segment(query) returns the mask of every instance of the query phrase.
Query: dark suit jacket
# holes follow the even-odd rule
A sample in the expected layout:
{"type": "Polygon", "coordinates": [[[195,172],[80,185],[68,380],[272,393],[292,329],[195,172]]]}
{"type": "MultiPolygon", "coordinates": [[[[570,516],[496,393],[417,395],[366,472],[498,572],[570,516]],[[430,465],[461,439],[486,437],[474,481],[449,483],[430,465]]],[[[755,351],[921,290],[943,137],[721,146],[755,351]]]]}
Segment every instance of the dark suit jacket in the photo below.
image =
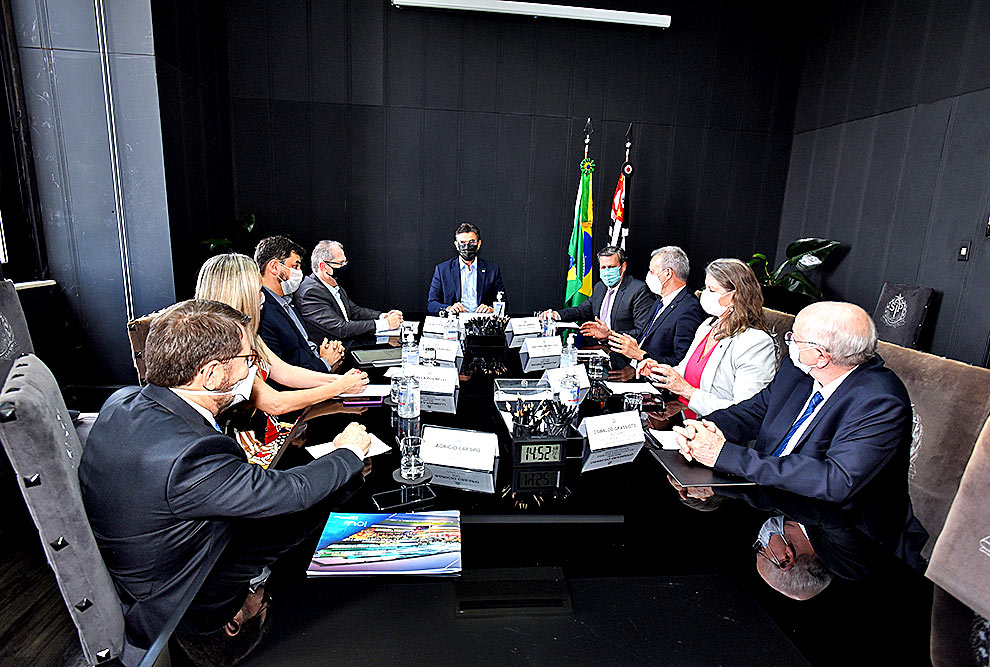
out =
{"type": "Polygon", "coordinates": [[[776,458],[773,453],[797,418],[812,391],[813,378],[799,370],[787,358],[772,383],[752,398],[707,416],[725,433],[726,442],[715,463],[716,470],[735,474],[753,482],[832,502],[846,503],[876,476],[881,481],[872,486],[875,492],[899,496],[906,491],[912,420],[911,404],[903,382],[876,357],[853,371],[822,406],[790,455],[776,458]],[[742,444],[755,439],[754,445],[742,444]]]}
{"type": "MultiPolygon", "coordinates": [[[[328,368],[320,357],[312,351],[308,338],[304,338],[302,334],[292,321],[282,304],[273,302],[274,295],[263,289],[266,299],[261,308],[258,333],[272,352],[286,363],[320,372],[328,372],[328,368]]],[[[303,321],[296,309],[297,316],[303,321]]],[[[323,337],[318,342],[322,343],[323,337]]],[[[294,309],[294,305],[289,306],[294,309]]]]}
{"type": "MultiPolygon", "coordinates": [[[[620,284],[612,308],[611,328],[615,331],[628,334],[633,337],[639,339],[640,333],[647,327],[655,303],[656,297],[643,282],[626,274],[620,284]]],[[[592,296],[576,307],[565,308],[558,311],[562,321],[589,321],[601,316],[601,308],[608,288],[603,282],[599,281],[594,284],[592,296]]]]}
{"type": "Polygon", "coordinates": [[[265,469],[248,463],[241,447],[232,439],[218,432],[203,416],[169,389],[152,385],[122,388],[108,399],[89,435],[78,470],[82,497],[96,540],[122,602],[128,642],[147,649],[198,571],[210,567],[232,533],[232,518],[263,517],[297,512],[314,505],[362,469],[362,463],[351,451],[339,450],[308,464],[284,472],[265,469]]]}
{"type": "MultiPolygon", "coordinates": [[[[435,315],[461,300],[461,285],[459,259],[457,257],[436,265],[431,282],[428,298],[427,308],[428,314],[435,315]]],[[[498,292],[505,290],[499,266],[478,256],[476,259],[478,283],[477,290],[479,304],[492,305],[497,297],[498,292]]]]}
{"type": "Polygon", "coordinates": [[[658,297],[653,308],[650,312],[645,329],[639,339],[639,344],[649,357],[661,363],[677,366],[688,352],[699,326],[706,316],[697,298],[685,286],[668,307],[656,318],[656,311],[663,307],[662,299],[658,297]]]}
{"type": "Polygon", "coordinates": [[[374,334],[376,330],[375,321],[380,316],[381,312],[356,305],[351,301],[342,287],[340,287],[341,300],[345,306],[349,320],[345,320],[344,316],[336,300],[325,285],[312,273],[303,280],[294,298],[294,303],[303,318],[304,325],[311,340],[322,342],[323,338],[346,341],[365,334],[374,334]]]}

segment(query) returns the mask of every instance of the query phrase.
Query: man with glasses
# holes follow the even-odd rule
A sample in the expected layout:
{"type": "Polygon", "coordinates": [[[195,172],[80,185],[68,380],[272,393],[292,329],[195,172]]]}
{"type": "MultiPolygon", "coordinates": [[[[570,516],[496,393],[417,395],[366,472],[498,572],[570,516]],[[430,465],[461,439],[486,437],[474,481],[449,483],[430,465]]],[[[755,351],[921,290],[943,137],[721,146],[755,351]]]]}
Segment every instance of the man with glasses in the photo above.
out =
{"type": "Polygon", "coordinates": [[[482,244],[480,229],[471,223],[462,223],[455,230],[454,245],[457,257],[436,265],[429,290],[427,310],[430,315],[438,315],[442,309],[454,313],[466,312],[493,313],[493,305],[500,292],[504,293],[505,289],[498,265],[478,257],[482,244]]]}
{"type": "Polygon", "coordinates": [[[757,555],[756,562],[757,570],[765,582],[779,592],[794,600],[808,600],[823,591],[832,581],[832,574],[817,556],[813,545],[803,526],[779,514],[765,521],[753,546],[757,555]]]}
{"type": "Polygon", "coordinates": [[[880,498],[906,496],[912,421],[911,403],[904,385],[876,354],[877,336],[872,318],[861,308],[850,303],[822,302],[805,307],[795,319],[792,334],[786,337],[790,353],[772,383],[752,398],[711,414],[704,421],[687,420],[684,428],[675,428],[684,457],[723,472],[732,473],[753,482],[836,503],[847,503],[870,483],[868,492],[880,498]]]}
{"type": "Polygon", "coordinates": [[[343,246],[337,241],[324,240],[317,244],[311,255],[312,274],[303,280],[298,290],[295,302],[311,340],[336,339],[348,344],[358,337],[397,329],[403,320],[402,312],[398,310],[383,312],[359,306],[352,301],[337,281],[335,276],[347,268],[348,262],[343,246]]]}
{"type": "MultiPolygon", "coordinates": [[[[82,497],[93,532],[124,609],[126,646],[122,659],[128,665],[138,662],[195,581],[211,570],[202,590],[211,588],[210,581],[231,578],[231,570],[213,568],[218,553],[238,532],[241,520],[279,516],[279,524],[291,524],[291,517],[315,505],[361,470],[371,439],[361,426],[352,422],[334,441],[338,448],[327,456],[286,471],[267,470],[249,463],[238,442],[220,432],[215,415],[249,396],[257,357],[250,347],[245,327],[250,317],[216,301],[190,300],[166,309],[151,321],[145,351],[148,386],[122,388],[107,400],[91,430],[78,470],[82,497]]],[[[244,604],[250,581],[261,573],[262,564],[247,569],[241,561],[237,563],[237,598],[230,602],[230,617],[244,604]]],[[[252,531],[257,540],[265,537],[252,531]]]]}
{"type": "Polygon", "coordinates": [[[319,346],[309,338],[301,317],[292,301],[293,296],[300,286],[303,278],[301,267],[304,249],[285,236],[272,236],[264,239],[258,243],[253,257],[260,267],[263,297],[258,332],[271,351],[286,363],[319,372],[331,372],[343,356],[343,345],[338,341],[329,341],[325,336],[319,346]]]}

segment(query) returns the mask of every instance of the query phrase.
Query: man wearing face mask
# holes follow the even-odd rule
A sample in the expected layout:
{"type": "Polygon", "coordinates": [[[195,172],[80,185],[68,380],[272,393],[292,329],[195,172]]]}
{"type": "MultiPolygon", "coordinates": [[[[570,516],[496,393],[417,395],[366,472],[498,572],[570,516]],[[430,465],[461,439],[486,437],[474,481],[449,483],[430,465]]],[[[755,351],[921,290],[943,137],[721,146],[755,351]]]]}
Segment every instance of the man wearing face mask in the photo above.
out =
{"type": "Polygon", "coordinates": [[[912,422],[911,404],[904,385],[876,354],[877,336],[872,319],[862,308],[850,303],[822,302],[805,307],[798,315],[788,336],[789,354],[773,381],[763,391],[736,405],[710,413],[705,421],[688,420],[684,428],[675,428],[684,457],[753,482],[836,503],[846,503],[861,491],[883,497],[906,497],[912,422]]]}
{"type": "Polygon", "coordinates": [[[600,282],[594,285],[592,296],[577,306],[554,311],[544,311],[540,316],[566,321],[582,321],[581,334],[605,341],[613,334],[625,334],[637,340],[650,322],[650,317],[654,309],[656,298],[644,282],[626,274],[627,265],[625,251],[617,246],[607,246],[598,252],[600,282]]]}
{"type": "MultiPolygon", "coordinates": [[[[214,561],[239,526],[238,520],[291,514],[310,508],[361,470],[371,439],[359,424],[351,424],[334,440],[338,450],[313,462],[284,471],[268,470],[249,463],[240,445],[219,431],[215,415],[250,395],[255,359],[245,328],[250,317],[220,302],[192,299],[168,308],[151,321],[145,352],[148,386],[123,388],[108,399],[90,433],[78,470],[82,498],[98,545],[122,603],[125,620],[125,664],[133,664],[150,645],[191,585],[214,561]]],[[[247,597],[249,580],[262,573],[246,571],[242,594],[247,597]]],[[[210,577],[230,574],[211,570],[210,577]]],[[[231,614],[239,607],[235,599],[231,614]]]]}
{"type": "Polygon", "coordinates": [[[254,258],[260,268],[263,294],[258,333],[274,354],[289,364],[320,372],[330,372],[343,356],[343,345],[338,341],[329,342],[325,337],[319,347],[309,339],[301,317],[292,303],[292,296],[298,289],[303,278],[301,266],[304,249],[285,236],[274,236],[263,239],[256,247],[254,258]]]}
{"type": "Polygon", "coordinates": [[[661,364],[676,365],[683,359],[691,344],[699,325],[705,317],[705,313],[696,297],[685,288],[689,272],[689,260],[683,250],[676,246],[666,246],[653,251],[645,283],[650,291],[658,297],[650,314],[649,323],[637,339],[628,334],[614,333],[609,337],[609,344],[612,350],[628,358],[635,367],[644,359],[650,358],[661,364]]]}
{"type": "Polygon", "coordinates": [[[498,265],[479,257],[482,242],[479,227],[469,223],[461,223],[455,231],[454,246],[458,256],[436,265],[429,290],[427,310],[430,315],[438,315],[442,309],[454,313],[466,312],[491,313],[499,292],[504,293],[505,289],[498,265]]]}

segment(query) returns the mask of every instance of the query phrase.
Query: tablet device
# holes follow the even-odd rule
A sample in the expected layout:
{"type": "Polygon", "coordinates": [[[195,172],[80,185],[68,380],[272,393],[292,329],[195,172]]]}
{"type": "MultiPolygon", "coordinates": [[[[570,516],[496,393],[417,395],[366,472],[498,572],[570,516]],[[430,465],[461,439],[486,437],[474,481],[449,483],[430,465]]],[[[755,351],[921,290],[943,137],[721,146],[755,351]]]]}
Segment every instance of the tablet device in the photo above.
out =
{"type": "Polygon", "coordinates": [[[357,365],[364,366],[383,367],[400,365],[402,352],[401,347],[389,347],[385,348],[357,349],[350,351],[357,365]]]}
{"type": "Polygon", "coordinates": [[[752,486],[756,484],[741,478],[717,472],[696,462],[688,462],[679,451],[658,449],[651,449],[650,452],[661,464],[680,486],[684,487],[707,486],[711,487],[732,486],[752,486]]]}

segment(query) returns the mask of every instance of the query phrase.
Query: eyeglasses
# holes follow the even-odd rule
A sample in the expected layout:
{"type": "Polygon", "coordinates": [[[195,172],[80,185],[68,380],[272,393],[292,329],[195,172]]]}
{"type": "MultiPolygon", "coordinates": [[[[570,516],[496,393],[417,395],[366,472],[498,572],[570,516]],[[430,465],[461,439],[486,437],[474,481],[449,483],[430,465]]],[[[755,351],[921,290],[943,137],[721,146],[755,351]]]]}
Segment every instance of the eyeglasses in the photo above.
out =
{"type": "Polygon", "coordinates": [[[342,262],[337,262],[331,261],[326,264],[332,268],[337,269],[346,267],[349,264],[346,260],[342,262]]]}
{"type": "Polygon", "coordinates": [[[827,352],[829,348],[817,342],[800,340],[794,338],[792,331],[787,331],[784,335],[784,341],[786,344],[795,343],[803,344],[821,348],[827,352]]]}
{"type": "Polygon", "coordinates": [[[259,361],[259,355],[256,353],[250,353],[248,354],[240,355],[236,355],[228,358],[222,361],[232,361],[233,359],[244,358],[249,368],[257,365],[259,361]]]}
{"type": "MultiPolygon", "coordinates": [[[[769,544],[765,548],[758,538],[754,543],[752,547],[756,553],[764,558],[778,569],[782,569],[782,563],[777,558],[769,544]]],[[[782,534],[780,536],[786,547],[788,544],[782,534]]]]}

